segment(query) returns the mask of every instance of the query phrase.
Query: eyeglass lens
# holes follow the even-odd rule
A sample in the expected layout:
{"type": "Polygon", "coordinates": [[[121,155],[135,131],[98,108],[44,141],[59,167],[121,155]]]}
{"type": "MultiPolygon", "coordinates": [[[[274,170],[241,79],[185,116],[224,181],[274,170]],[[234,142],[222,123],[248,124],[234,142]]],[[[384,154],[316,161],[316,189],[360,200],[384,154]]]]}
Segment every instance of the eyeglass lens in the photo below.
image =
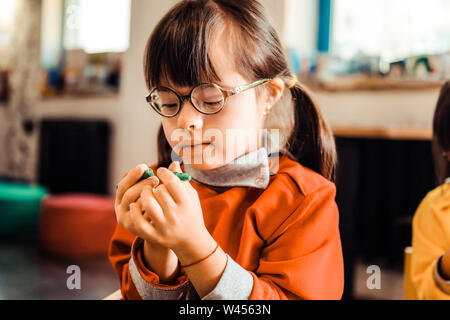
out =
{"type": "MultiPolygon", "coordinates": [[[[204,84],[195,88],[192,92],[192,102],[199,111],[209,115],[217,112],[223,107],[224,101],[224,96],[221,90],[212,84],[204,84]]],[[[174,116],[178,112],[180,107],[181,107],[179,98],[174,92],[167,88],[159,87],[152,92],[150,101],[149,102],[161,115],[169,117],[174,116]]]]}

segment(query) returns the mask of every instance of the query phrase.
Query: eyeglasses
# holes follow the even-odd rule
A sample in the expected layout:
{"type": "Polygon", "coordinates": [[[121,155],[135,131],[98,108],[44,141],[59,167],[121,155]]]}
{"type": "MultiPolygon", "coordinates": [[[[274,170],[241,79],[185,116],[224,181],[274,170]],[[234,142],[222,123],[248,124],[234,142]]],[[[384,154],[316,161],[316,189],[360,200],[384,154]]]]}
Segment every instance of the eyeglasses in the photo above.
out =
{"type": "Polygon", "coordinates": [[[162,116],[168,118],[175,117],[180,111],[184,100],[189,99],[191,103],[197,111],[203,114],[210,115],[220,112],[223,108],[227,99],[231,96],[236,95],[245,91],[267,83],[271,81],[271,79],[262,79],[246,85],[241,86],[228,90],[222,88],[216,84],[212,83],[203,83],[193,88],[188,96],[182,96],[174,90],[167,87],[161,86],[155,87],[146,98],[146,100],[155,111],[162,116]]]}

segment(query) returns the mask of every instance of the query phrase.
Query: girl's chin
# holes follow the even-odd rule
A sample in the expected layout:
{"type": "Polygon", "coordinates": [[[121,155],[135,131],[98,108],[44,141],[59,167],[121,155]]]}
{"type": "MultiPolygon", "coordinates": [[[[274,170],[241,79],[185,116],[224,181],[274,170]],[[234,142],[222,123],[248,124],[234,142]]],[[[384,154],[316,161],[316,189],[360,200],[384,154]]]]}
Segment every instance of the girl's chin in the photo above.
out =
{"type": "Polygon", "coordinates": [[[223,166],[227,162],[221,161],[220,156],[218,160],[214,156],[214,152],[211,151],[212,145],[205,145],[200,147],[192,148],[190,150],[186,150],[186,152],[181,151],[180,156],[183,160],[184,163],[198,170],[211,170],[223,166]]]}
{"type": "Polygon", "coordinates": [[[219,156],[215,157],[213,152],[212,155],[207,152],[199,152],[197,153],[192,153],[189,157],[189,153],[184,153],[186,154],[181,153],[180,156],[183,160],[183,163],[187,164],[193,168],[199,170],[210,170],[218,168],[223,166],[234,160],[237,157],[233,157],[227,153],[228,158],[219,156]]]}
{"type": "Polygon", "coordinates": [[[203,170],[203,171],[207,170],[211,170],[222,166],[225,164],[209,163],[203,162],[205,163],[189,163],[189,165],[195,169],[199,170],[203,170]]]}
{"type": "Polygon", "coordinates": [[[216,159],[208,157],[207,156],[203,154],[200,160],[199,155],[193,156],[187,159],[183,157],[183,162],[194,168],[198,170],[211,170],[220,167],[224,165],[223,161],[218,161],[221,159],[216,159]]]}

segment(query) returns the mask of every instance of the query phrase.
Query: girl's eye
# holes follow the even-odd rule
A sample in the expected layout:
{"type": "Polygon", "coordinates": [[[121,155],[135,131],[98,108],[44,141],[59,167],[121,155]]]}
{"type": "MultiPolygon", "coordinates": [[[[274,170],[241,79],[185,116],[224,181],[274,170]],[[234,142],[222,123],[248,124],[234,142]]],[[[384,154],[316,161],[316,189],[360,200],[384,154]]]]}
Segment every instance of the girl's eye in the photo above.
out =
{"type": "Polygon", "coordinates": [[[177,104],[164,104],[163,103],[162,108],[176,108],[177,106],[177,104]]]}
{"type": "Polygon", "coordinates": [[[204,103],[210,106],[220,105],[218,104],[222,103],[220,101],[214,102],[207,102],[205,101],[204,103]]]}

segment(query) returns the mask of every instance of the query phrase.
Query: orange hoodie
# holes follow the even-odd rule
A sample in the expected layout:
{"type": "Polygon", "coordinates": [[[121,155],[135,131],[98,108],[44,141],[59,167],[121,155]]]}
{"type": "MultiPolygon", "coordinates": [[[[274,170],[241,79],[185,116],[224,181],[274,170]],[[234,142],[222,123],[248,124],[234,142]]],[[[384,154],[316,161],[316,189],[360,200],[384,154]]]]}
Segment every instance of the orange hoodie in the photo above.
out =
{"type": "MultiPolygon", "coordinates": [[[[233,187],[224,192],[219,193],[195,181],[190,182],[198,193],[201,202],[205,224],[208,230],[221,247],[236,263],[249,272],[254,281],[249,300],[284,299],[341,299],[344,282],[342,252],[340,239],[338,210],[335,200],[335,185],[320,175],[283,155],[280,159],[277,174],[270,177],[270,182],[266,189],[260,189],[249,187],[233,187]]],[[[109,251],[109,258],[120,281],[121,292],[124,299],[141,299],[129,269],[137,269],[140,275],[149,285],[157,287],[168,292],[185,286],[188,282],[187,275],[182,268],[174,285],[159,284],[159,277],[145,266],[138,238],[118,225],[111,240],[109,251]]],[[[155,171],[158,165],[154,164],[151,168],[155,171]]],[[[180,165],[184,172],[184,164],[180,165]]]]}

